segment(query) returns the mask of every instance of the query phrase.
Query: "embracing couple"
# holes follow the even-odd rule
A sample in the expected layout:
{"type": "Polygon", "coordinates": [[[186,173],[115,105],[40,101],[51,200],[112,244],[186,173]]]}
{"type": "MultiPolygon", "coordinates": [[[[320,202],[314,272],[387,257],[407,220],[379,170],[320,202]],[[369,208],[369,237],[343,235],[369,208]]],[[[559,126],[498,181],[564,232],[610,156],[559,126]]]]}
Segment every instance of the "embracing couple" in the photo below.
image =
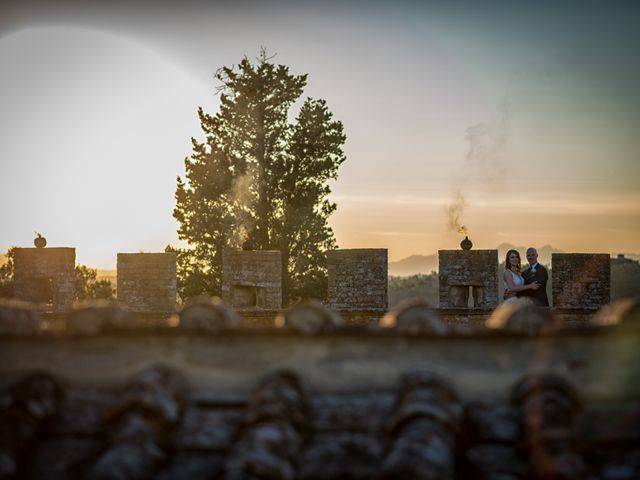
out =
{"type": "Polygon", "coordinates": [[[546,291],[548,279],[548,272],[545,267],[538,263],[538,254],[536,248],[528,248],[526,252],[527,261],[530,264],[521,272],[521,261],[519,251],[511,249],[506,254],[504,278],[505,288],[504,296],[505,303],[509,303],[514,302],[520,298],[526,298],[540,306],[548,307],[549,303],[546,291]]]}

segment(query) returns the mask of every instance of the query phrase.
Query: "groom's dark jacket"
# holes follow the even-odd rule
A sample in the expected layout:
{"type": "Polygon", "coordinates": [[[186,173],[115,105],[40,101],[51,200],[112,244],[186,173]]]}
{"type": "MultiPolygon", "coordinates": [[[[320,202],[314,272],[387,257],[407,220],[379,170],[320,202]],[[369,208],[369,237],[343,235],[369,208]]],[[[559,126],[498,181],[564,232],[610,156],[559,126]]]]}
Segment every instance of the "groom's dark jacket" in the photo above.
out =
{"type": "Polygon", "coordinates": [[[541,306],[549,307],[549,302],[546,289],[548,281],[548,272],[546,268],[539,263],[535,265],[535,269],[533,269],[529,266],[521,273],[524,279],[524,283],[527,284],[538,282],[542,286],[537,290],[526,290],[522,292],[519,292],[519,297],[529,297],[533,299],[541,306]]]}

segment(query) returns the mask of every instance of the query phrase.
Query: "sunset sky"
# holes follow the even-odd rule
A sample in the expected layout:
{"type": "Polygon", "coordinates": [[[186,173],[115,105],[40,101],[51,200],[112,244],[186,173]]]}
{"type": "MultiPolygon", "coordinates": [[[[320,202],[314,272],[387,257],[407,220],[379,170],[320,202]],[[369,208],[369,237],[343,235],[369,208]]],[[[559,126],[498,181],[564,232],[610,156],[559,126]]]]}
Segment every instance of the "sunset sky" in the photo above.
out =
{"type": "Polygon", "coordinates": [[[390,260],[457,247],[461,236],[448,228],[448,208],[459,191],[466,202],[460,216],[477,248],[494,248],[501,243],[550,245],[569,252],[640,252],[640,2],[408,2],[174,2],[133,3],[121,2],[27,2],[0,5],[0,220],[0,252],[13,245],[31,246],[35,230],[43,233],[51,246],[76,246],[77,261],[98,268],[115,268],[117,252],[162,251],[167,244],[179,245],[173,213],[176,176],[184,174],[183,159],[191,153],[190,137],[202,138],[196,111],[199,105],[212,115],[217,109],[215,70],[238,62],[245,55],[254,59],[263,45],[295,74],[310,74],[305,96],[325,98],[335,117],[345,123],[347,158],[330,195],[339,208],[330,220],[341,248],[387,247],[390,260]]]}

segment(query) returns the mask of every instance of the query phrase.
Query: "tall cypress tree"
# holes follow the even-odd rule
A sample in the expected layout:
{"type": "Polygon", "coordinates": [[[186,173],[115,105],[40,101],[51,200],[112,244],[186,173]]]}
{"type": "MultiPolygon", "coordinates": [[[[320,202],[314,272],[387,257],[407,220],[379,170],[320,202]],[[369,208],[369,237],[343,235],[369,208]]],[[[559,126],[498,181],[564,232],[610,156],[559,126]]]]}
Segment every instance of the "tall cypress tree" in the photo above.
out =
{"type": "Polygon", "coordinates": [[[330,189],[327,181],[337,178],[338,167],[346,159],[342,147],[346,139],[341,122],[333,120],[325,101],[308,98],[304,101],[294,122],[289,121],[291,108],[302,95],[308,75],[292,75],[286,65],[274,65],[263,50],[254,65],[245,57],[237,67],[223,67],[215,75],[219,82],[220,110],[211,116],[199,108],[198,112],[205,140],[201,143],[192,138],[193,152],[185,161],[186,181],[178,176],[174,214],[179,223],[178,236],[190,244],[192,249],[178,250],[178,273],[181,297],[185,298],[200,293],[219,294],[223,248],[238,248],[246,237],[250,238],[257,249],[274,249],[283,252],[283,297],[285,302],[307,297],[323,298],[326,293],[325,251],[337,246],[327,219],[337,206],[327,199],[330,189]]]}

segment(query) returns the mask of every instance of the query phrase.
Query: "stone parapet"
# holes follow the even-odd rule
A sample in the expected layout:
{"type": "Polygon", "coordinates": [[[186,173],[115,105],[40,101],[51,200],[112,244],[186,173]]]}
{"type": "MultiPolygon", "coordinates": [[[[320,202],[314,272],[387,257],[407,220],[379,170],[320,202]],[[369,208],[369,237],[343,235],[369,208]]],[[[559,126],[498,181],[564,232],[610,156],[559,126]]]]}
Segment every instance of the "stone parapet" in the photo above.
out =
{"type": "Polygon", "coordinates": [[[282,260],[280,251],[236,250],[225,250],[223,254],[222,289],[222,298],[228,304],[240,310],[276,310],[282,307],[282,260]]]}
{"type": "Polygon", "coordinates": [[[388,254],[387,249],[340,249],[327,252],[328,288],[328,299],[327,303],[330,308],[340,311],[358,310],[385,311],[388,307],[388,254]]]}
{"type": "Polygon", "coordinates": [[[71,309],[75,298],[75,249],[64,247],[52,248],[17,248],[14,252],[14,296],[18,299],[38,304],[42,310],[62,312],[71,309]]]}
{"type": "Polygon", "coordinates": [[[611,262],[609,254],[565,253],[553,253],[552,258],[552,294],[554,307],[561,309],[585,309],[596,310],[609,303],[610,297],[611,262]]]}
{"type": "Polygon", "coordinates": [[[176,266],[176,254],[172,252],[165,253],[117,253],[117,301],[128,310],[136,312],[169,312],[175,309],[177,293],[176,266]]]}
{"type": "Polygon", "coordinates": [[[498,293],[498,250],[439,250],[439,288],[440,308],[475,308],[488,309],[495,308],[500,300],[498,293]]]}

